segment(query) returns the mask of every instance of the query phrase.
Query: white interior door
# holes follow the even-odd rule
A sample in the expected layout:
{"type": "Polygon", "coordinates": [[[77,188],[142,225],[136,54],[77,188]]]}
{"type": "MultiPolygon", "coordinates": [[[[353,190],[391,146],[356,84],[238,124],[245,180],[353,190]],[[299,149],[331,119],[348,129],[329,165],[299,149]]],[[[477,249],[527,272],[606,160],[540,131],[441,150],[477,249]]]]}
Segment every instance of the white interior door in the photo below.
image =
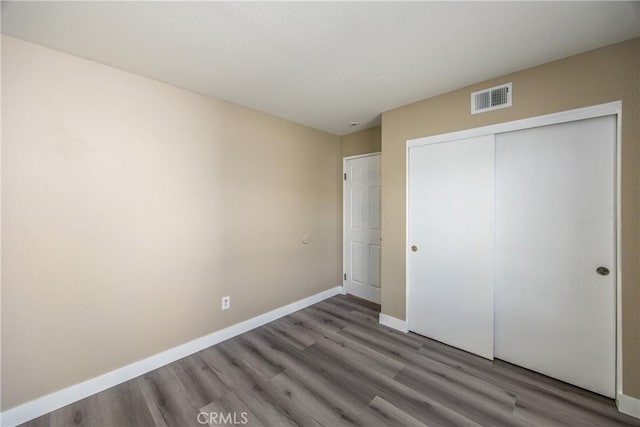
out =
{"type": "Polygon", "coordinates": [[[345,230],[344,259],[344,283],[347,293],[375,302],[380,303],[381,250],[380,185],[380,154],[349,159],[345,159],[344,202],[344,226],[345,230]]]}
{"type": "Polygon", "coordinates": [[[495,300],[495,357],[520,365],[610,397],[615,396],[615,273],[614,172],[616,121],[614,116],[604,117],[530,129],[496,135],[496,243],[495,300]],[[599,266],[608,269],[610,273],[604,276],[597,273],[599,266]]]}
{"type": "Polygon", "coordinates": [[[409,229],[407,258],[408,262],[408,326],[410,330],[490,359],[493,358],[493,344],[494,222],[494,135],[419,146],[409,148],[409,199],[408,214],[409,229]]]}

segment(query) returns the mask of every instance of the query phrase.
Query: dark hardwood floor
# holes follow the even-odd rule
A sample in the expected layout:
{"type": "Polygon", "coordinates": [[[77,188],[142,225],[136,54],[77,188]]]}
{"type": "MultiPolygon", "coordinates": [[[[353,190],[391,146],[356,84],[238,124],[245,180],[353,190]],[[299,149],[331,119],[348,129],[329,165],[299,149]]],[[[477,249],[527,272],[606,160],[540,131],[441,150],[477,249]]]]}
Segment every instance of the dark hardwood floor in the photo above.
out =
{"type": "Polygon", "coordinates": [[[640,421],[617,412],[613,401],[586,391],[498,360],[489,361],[415,334],[404,334],[379,325],[377,307],[348,296],[336,296],[237,337],[29,422],[27,426],[146,426],[199,426],[211,421],[211,425],[293,426],[478,426],[640,426],[640,421]]]}

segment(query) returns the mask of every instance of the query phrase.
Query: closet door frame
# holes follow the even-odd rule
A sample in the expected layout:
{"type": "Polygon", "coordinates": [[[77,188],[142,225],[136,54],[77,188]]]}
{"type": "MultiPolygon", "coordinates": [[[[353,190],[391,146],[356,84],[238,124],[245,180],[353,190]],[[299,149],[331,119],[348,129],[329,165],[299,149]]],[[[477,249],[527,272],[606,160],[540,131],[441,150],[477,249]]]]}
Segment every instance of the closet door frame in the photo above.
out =
{"type": "Polygon", "coordinates": [[[625,397],[622,393],[623,388],[622,363],[622,343],[621,292],[622,286],[621,253],[621,142],[622,101],[613,102],[508,122],[460,131],[414,139],[406,140],[406,192],[405,196],[406,204],[405,256],[406,288],[405,292],[406,324],[410,324],[409,300],[411,283],[410,258],[410,227],[411,223],[410,212],[410,156],[411,148],[438,143],[527,129],[613,115],[616,119],[615,158],[615,217],[615,241],[616,295],[615,299],[616,333],[615,357],[616,363],[616,400],[620,407],[620,399],[625,397]]]}

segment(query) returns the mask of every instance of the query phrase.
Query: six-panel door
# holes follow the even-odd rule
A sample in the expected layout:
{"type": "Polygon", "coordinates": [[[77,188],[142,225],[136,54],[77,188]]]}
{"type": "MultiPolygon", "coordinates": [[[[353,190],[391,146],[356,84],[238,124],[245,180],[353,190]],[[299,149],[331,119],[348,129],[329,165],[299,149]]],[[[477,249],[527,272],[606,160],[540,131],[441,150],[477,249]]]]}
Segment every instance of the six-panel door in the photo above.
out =
{"type": "Polygon", "coordinates": [[[346,176],[344,188],[345,196],[345,247],[344,260],[346,277],[344,281],[344,285],[348,293],[380,304],[381,232],[380,203],[380,154],[346,160],[346,176]]]}

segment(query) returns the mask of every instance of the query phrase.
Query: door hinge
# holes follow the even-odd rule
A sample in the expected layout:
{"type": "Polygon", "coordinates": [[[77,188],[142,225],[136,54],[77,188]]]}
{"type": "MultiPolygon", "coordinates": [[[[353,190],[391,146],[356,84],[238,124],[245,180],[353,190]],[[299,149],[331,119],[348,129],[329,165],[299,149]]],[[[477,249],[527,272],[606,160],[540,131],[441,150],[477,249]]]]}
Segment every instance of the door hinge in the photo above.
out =
{"type": "Polygon", "coordinates": [[[347,280],[347,275],[345,272],[344,276],[344,280],[347,280]]]}
{"type": "Polygon", "coordinates": [[[348,174],[344,173],[344,178],[345,182],[347,179],[347,175],[348,174]]]}

